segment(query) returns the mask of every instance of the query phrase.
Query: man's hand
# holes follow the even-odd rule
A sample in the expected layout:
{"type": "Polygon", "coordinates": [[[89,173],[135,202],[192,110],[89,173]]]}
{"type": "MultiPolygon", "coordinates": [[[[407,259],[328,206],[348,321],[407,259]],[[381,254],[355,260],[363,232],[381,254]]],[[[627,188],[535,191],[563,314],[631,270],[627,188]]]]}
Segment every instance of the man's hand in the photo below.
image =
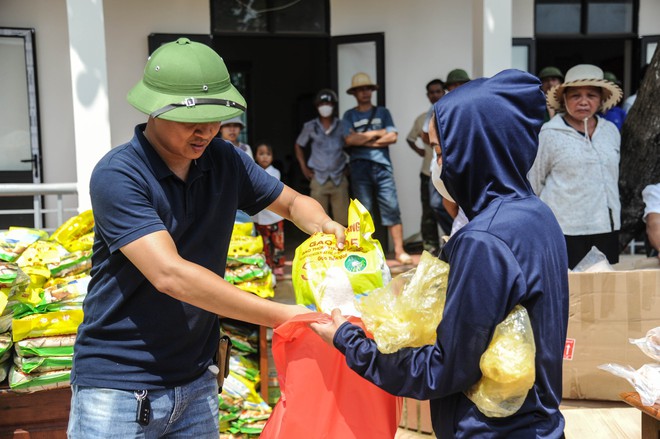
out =
{"type": "Polygon", "coordinates": [[[416,142],[411,141],[408,139],[406,139],[407,142],[410,148],[417,154],[421,157],[424,157],[425,155],[425,151],[423,148],[419,148],[415,143],[416,142]]]}
{"type": "Polygon", "coordinates": [[[314,176],[314,171],[310,168],[306,166],[302,167],[301,168],[303,174],[307,180],[312,180],[314,176]]]}
{"type": "Polygon", "coordinates": [[[333,234],[337,237],[337,246],[340,250],[344,248],[345,242],[345,231],[346,227],[334,221],[330,220],[323,224],[322,229],[322,233],[333,234]]]}
{"type": "Polygon", "coordinates": [[[310,323],[311,329],[315,332],[327,343],[334,348],[333,340],[336,332],[340,326],[349,320],[343,317],[339,309],[333,309],[331,316],[327,322],[319,323],[310,323]]]}

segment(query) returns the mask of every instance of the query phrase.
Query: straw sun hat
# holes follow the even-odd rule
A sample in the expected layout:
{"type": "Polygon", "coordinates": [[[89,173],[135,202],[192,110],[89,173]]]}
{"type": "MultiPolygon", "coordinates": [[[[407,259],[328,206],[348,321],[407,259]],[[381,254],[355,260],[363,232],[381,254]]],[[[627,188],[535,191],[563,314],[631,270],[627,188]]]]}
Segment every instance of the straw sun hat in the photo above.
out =
{"type": "Polygon", "coordinates": [[[588,64],[581,64],[573,67],[566,72],[564,83],[555,86],[548,92],[547,99],[548,106],[557,111],[565,111],[564,98],[565,87],[595,86],[600,87],[603,91],[603,96],[600,111],[606,111],[615,106],[619,101],[623,94],[621,89],[614,83],[605,79],[602,69],[596,66],[588,64]]]}
{"type": "Polygon", "coordinates": [[[364,87],[368,87],[372,90],[378,90],[378,85],[373,82],[367,73],[360,72],[353,75],[351,82],[351,87],[345,92],[348,94],[354,94],[356,88],[364,87]]]}

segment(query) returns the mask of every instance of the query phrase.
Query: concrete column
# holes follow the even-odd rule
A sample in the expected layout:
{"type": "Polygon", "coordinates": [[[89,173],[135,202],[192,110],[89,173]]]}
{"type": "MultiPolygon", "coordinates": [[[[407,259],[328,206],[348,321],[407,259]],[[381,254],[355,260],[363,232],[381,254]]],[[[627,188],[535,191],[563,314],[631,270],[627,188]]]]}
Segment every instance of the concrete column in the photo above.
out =
{"type": "Polygon", "coordinates": [[[103,0],[66,0],[67,10],[73,103],[74,131],[79,212],[91,208],[89,193],[89,181],[93,168],[100,158],[111,148],[106,57],[103,0]]]}
{"type": "Polygon", "coordinates": [[[511,68],[512,60],[512,0],[473,0],[473,73],[474,77],[486,76],[490,77],[502,70],[511,68]]]}

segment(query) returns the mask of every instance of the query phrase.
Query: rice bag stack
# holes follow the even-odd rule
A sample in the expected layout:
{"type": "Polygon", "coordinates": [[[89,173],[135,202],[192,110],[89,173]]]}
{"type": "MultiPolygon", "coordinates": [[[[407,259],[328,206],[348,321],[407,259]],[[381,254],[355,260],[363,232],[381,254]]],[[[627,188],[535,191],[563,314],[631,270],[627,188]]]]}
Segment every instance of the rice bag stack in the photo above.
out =
{"type": "Polygon", "coordinates": [[[271,268],[267,265],[263,249],[263,241],[260,235],[255,237],[253,223],[236,223],[233,230],[227,260],[227,264],[224,279],[245,291],[250,292],[264,298],[274,297],[274,281],[271,268]]]}
{"type": "Polygon", "coordinates": [[[231,320],[221,320],[221,332],[230,337],[233,346],[229,363],[230,373],[224,382],[223,389],[219,397],[220,414],[219,415],[221,438],[258,438],[272,410],[270,406],[264,401],[259,392],[260,382],[260,374],[258,358],[258,333],[255,326],[231,320]]]}
{"type": "Polygon", "coordinates": [[[14,307],[14,318],[12,322],[12,337],[14,344],[13,364],[9,373],[9,387],[16,392],[31,392],[68,386],[73,356],[73,346],[77,329],[83,318],[82,301],[86,293],[89,276],[54,284],[45,288],[41,293],[41,300],[38,304],[20,303],[14,307]]]}
{"type": "Polygon", "coordinates": [[[12,322],[12,336],[15,343],[13,362],[9,375],[9,385],[12,390],[18,392],[30,392],[68,386],[73,356],[73,346],[77,329],[83,318],[82,304],[90,278],[86,275],[75,279],[52,278],[39,295],[41,300],[38,304],[18,303],[14,308],[14,318],[12,322]]]}
{"type": "Polygon", "coordinates": [[[14,283],[11,296],[14,301],[11,308],[11,338],[14,343],[14,351],[9,372],[9,387],[16,392],[30,392],[68,386],[71,368],[75,335],[83,317],[82,305],[90,278],[93,237],[93,216],[89,210],[66,221],[47,239],[38,239],[26,247],[15,260],[19,272],[25,273],[26,282],[14,283]]]}
{"type": "Polygon", "coordinates": [[[20,340],[14,344],[14,352],[13,363],[10,373],[9,385],[14,392],[28,392],[68,386],[73,357],[73,346],[75,342],[75,334],[70,335],[41,337],[20,340]]]}

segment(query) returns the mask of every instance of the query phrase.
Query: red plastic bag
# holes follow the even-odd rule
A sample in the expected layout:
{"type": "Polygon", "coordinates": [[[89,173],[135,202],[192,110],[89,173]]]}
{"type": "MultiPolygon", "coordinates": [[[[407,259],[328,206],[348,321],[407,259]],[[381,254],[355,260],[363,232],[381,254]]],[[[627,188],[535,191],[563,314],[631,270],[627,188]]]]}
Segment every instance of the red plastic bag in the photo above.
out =
{"type": "MultiPolygon", "coordinates": [[[[323,342],[309,327],[310,322],[318,321],[323,314],[312,313],[297,316],[274,330],[272,350],[282,395],[259,438],[264,439],[313,439],[317,438],[334,439],[394,438],[401,415],[401,399],[388,393],[361,377],[347,366],[345,358],[339,351],[323,342]]],[[[351,316],[351,322],[363,327],[361,320],[351,316]]]]}

